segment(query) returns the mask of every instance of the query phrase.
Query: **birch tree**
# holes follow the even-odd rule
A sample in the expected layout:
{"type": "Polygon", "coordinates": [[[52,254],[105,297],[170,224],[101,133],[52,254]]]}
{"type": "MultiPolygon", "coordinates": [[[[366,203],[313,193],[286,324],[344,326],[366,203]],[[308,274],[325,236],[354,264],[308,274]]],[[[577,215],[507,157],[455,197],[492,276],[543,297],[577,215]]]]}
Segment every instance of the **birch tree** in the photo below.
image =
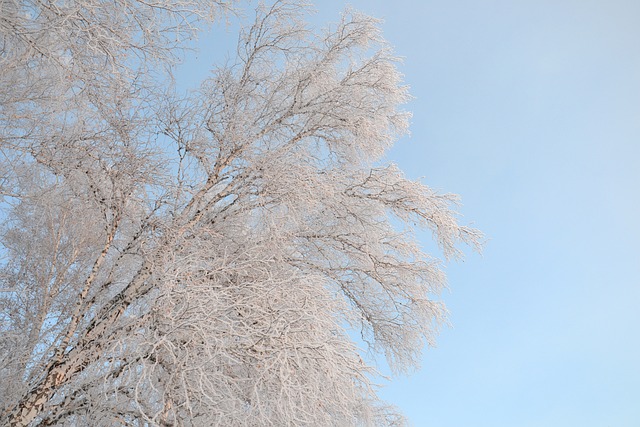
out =
{"type": "Polygon", "coordinates": [[[368,353],[383,356],[396,373],[416,367],[424,346],[431,343],[447,312],[437,296],[445,285],[441,261],[462,257],[460,244],[479,249],[481,233],[459,223],[456,195],[438,193],[419,182],[407,179],[398,167],[383,160],[386,150],[407,131],[410,114],[401,107],[410,98],[396,67],[398,61],[382,37],[376,19],[347,10],[337,22],[318,30],[305,23],[309,6],[294,0],[258,5],[253,17],[239,32],[235,57],[214,67],[199,89],[183,96],[171,88],[171,69],[189,37],[216,18],[242,15],[235,5],[220,1],[0,0],[0,163],[2,207],[0,289],[0,424],[10,426],[86,425],[101,426],[393,426],[405,423],[400,413],[376,397],[376,373],[350,334],[359,333],[368,353]],[[417,228],[430,229],[442,252],[431,256],[421,250],[414,233],[417,228]]]}

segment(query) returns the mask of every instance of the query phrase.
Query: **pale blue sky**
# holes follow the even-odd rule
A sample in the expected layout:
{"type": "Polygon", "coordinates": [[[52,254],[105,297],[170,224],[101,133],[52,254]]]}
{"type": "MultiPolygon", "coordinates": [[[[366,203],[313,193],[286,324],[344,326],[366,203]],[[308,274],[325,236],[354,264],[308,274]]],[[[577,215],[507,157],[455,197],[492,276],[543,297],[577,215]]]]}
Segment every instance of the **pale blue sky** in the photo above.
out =
{"type": "MultiPolygon", "coordinates": [[[[424,182],[437,189],[462,195],[462,214],[490,237],[483,256],[471,254],[464,263],[448,266],[450,291],[442,295],[450,310],[452,327],[442,331],[437,347],[426,351],[422,370],[409,377],[396,379],[382,393],[388,400],[398,405],[417,427],[640,427],[640,103],[640,2],[616,0],[362,0],[350,2],[357,9],[383,19],[385,36],[405,60],[401,68],[416,99],[407,107],[414,112],[411,137],[401,140],[388,156],[414,178],[424,177],[424,182]]],[[[318,20],[335,20],[345,3],[337,0],[319,3],[318,20]]]]}
{"type": "Polygon", "coordinates": [[[490,238],[483,257],[471,255],[465,263],[449,267],[450,291],[443,296],[450,309],[453,327],[442,332],[438,347],[426,353],[422,370],[413,377],[395,380],[383,394],[402,408],[416,426],[453,427],[491,426],[582,427],[640,427],[640,129],[640,1],[539,0],[395,1],[352,2],[355,7],[385,19],[384,33],[405,60],[402,69],[416,99],[409,107],[414,113],[411,138],[400,142],[390,155],[413,177],[423,176],[432,187],[461,194],[465,218],[476,223],[490,238]]]}

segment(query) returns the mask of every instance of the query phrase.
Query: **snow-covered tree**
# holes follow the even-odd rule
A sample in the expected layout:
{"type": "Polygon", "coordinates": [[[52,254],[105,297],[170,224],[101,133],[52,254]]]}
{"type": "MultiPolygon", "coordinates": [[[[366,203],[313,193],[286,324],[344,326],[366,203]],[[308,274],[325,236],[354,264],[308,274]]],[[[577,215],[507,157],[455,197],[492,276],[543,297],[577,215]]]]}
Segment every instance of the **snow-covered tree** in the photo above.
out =
{"type": "Polygon", "coordinates": [[[376,19],[348,10],[337,23],[315,31],[304,20],[309,7],[295,0],[258,5],[254,20],[240,31],[235,58],[215,68],[197,91],[182,97],[171,88],[171,71],[179,52],[200,27],[222,16],[233,20],[238,6],[224,1],[0,0],[0,191],[2,195],[0,314],[0,424],[11,426],[83,425],[102,426],[390,426],[403,424],[403,417],[376,397],[375,372],[364,360],[348,331],[358,331],[371,354],[382,354],[396,372],[414,367],[445,317],[445,308],[436,298],[445,283],[439,260],[423,252],[413,236],[416,226],[431,229],[445,259],[461,257],[459,242],[477,248],[482,237],[477,230],[458,224],[455,195],[437,193],[423,184],[407,179],[395,165],[384,163],[383,154],[407,130],[409,114],[401,109],[409,96],[396,67],[397,60],[381,36],[376,19]]]}

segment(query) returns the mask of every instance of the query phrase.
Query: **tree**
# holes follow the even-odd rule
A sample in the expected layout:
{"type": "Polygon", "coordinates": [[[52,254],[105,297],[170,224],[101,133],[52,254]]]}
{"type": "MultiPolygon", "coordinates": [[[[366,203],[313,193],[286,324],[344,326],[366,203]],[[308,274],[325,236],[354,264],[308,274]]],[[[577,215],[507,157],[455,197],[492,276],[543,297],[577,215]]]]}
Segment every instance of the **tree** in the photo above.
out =
{"type": "Polygon", "coordinates": [[[423,184],[407,179],[395,165],[381,163],[384,152],[407,130],[409,114],[400,107],[409,98],[391,52],[381,36],[376,19],[348,10],[336,24],[315,32],[305,22],[306,6],[293,0],[258,6],[254,21],[240,32],[236,59],[215,68],[197,91],[181,97],[171,86],[170,68],[186,40],[208,21],[237,13],[228,2],[168,1],[0,0],[0,124],[3,264],[0,273],[0,383],[10,385],[0,391],[0,421],[9,426],[83,425],[222,425],[226,426],[347,425],[401,425],[404,419],[376,397],[373,371],[362,359],[347,331],[357,329],[371,352],[384,354],[391,367],[398,372],[416,366],[424,343],[431,343],[446,311],[435,297],[446,282],[438,260],[422,252],[412,232],[416,226],[432,230],[445,258],[461,257],[458,242],[479,248],[481,233],[458,223],[454,195],[436,193],[423,184]]]}

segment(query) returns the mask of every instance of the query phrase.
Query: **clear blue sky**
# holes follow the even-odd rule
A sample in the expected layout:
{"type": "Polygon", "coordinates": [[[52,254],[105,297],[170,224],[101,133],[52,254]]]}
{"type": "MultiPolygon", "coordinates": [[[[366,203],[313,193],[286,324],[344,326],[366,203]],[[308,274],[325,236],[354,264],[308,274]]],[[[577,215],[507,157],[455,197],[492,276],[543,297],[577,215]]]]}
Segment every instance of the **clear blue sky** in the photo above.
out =
{"type": "MultiPolygon", "coordinates": [[[[405,412],[416,427],[640,427],[640,114],[640,2],[628,0],[361,0],[350,3],[357,9],[383,19],[385,36],[405,60],[401,68],[416,98],[407,108],[413,111],[412,137],[401,140],[388,156],[414,178],[424,177],[424,182],[437,189],[463,196],[462,214],[490,237],[483,256],[471,254],[464,263],[448,266],[450,291],[442,295],[450,310],[452,327],[442,331],[437,347],[426,351],[422,369],[410,377],[395,379],[382,393],[405,412]]],[[[335,20],[345,3],[331,0],[319,3],[317,20],[335,20]]]]}

